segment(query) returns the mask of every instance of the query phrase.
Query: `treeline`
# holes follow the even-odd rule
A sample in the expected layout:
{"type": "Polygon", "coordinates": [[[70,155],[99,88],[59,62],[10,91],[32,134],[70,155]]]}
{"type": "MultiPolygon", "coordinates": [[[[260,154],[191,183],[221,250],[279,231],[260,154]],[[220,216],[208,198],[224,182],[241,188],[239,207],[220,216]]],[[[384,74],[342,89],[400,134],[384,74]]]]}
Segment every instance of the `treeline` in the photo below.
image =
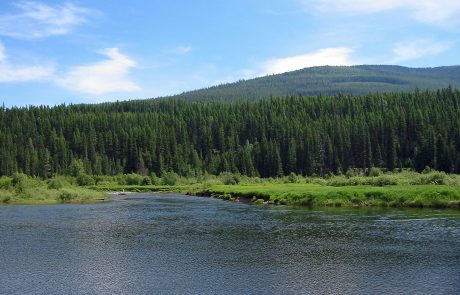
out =
{"type": "Polygon", "coordinates": [[[369,93],[410,92],[417,88],[426,89],[437,89],[451,85],[455,87],[460,87],[460,66],[454,66],[430,68],[409,68],[400,66],[382,65],[360,65],[356,66],[324,66],[307,68],[300,70],[235,82],[184,93],[171,97],[190,101],[217,100],[225,101],[242,100],[256,100],[272,96],[297,95],[309,96],[321,94],[326,95],[346,94],[365,95],[369,93]]]}
{"type": "Polygon", "coordinates": [[[219,102],[205,101],[190,102],[172,99],[122,102],[93,105],[81,105],[0,109],[0,175],[10,175],[19,172],[46,178],[56,175],[82,173],[93,175],[113,175],[133,172],[143,175],[154,173],[159,176],[167,172],[175,172],[184,176],[194,176],[206,173],[217,175],[225,171],[251,176],[269,177],[295,174],[310,175],[341,174],[353,168],[379,167],[391,171],[402,167],[421,171],[427,167],[450,173],[460,173],[460,91],[448,88],[444,90],[407,93],[375,94],[360,96],[343,95],[306,97],[292,96],[250,101],[219,102]]]}

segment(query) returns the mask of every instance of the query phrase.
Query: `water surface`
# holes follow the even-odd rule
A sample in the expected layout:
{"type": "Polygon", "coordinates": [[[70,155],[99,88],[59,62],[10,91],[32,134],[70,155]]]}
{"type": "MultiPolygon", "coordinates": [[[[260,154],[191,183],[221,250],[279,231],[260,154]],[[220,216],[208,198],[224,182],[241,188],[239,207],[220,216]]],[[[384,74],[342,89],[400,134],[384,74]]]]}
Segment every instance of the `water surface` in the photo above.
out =
{"type": "Polygon", "coordinates": [[[90,205],[0,206],[0,294],[371,294],[460,294],[460,212],[440,210],[324,209],[303,209],[288,207],[251,206],[212,199],[177,195],[144,195],[137,198],[90,205]]]}

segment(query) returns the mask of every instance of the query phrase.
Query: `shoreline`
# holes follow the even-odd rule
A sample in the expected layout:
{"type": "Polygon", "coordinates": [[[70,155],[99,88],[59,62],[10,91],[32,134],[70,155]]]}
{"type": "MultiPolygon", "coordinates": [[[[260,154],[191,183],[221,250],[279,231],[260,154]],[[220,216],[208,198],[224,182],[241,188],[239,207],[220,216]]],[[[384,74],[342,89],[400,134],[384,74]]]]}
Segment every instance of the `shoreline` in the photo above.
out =
{"type": "Polygon", "coordinates": [[[402,186],[402,185],[378,187],[366,186],[347,186],[337,187],[313,185],[287,184],[282,185],[245,185],[247,186],[218,185],[202,191],[194,193],[197,195],[216,198],[231,201],[259,204],[288,205],[311,207],[364,208],[374,207],[389,208],[417,208],[460,209],[460,188],[441,185],[411,186],[402,186]]]}
{"type": "Polygon", "coordinates": [[[1,202],[0,205],[43,205],[66,204],[82,204],[101,203],[113,200],[124,199],[145,194],[162,194],[174,193],[204,197],[210,197],[230,201],[254,204],[289,205],[307,207],[367,208],[373,207],[390,208],[415,208],[460,209],[460,187],[443,185],[400,185],[376,187],[372,186],[342,186],[338,187],[309,184],[262,184],[232,185],[215,185],[208,187],[194,185],[158,186],[123,186],[121,190],[114,190],[107,186],[101,187],[94,186],[85,188],[85,195],[80,197],[77,193],[68,199],[56,196],[25,198],[14,196],[8,201],[1,202]]]}

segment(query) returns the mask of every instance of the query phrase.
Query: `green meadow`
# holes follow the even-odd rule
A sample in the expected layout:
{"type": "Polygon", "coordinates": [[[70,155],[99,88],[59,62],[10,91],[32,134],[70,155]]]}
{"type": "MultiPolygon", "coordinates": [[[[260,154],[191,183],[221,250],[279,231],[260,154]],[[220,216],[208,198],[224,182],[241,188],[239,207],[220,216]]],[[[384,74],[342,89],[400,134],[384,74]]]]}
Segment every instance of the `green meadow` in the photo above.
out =
{"type": "Polygon", "coordinates": [[[205,196],[228,200],[272,204],[282,204],[306,206],[349,207],[409,207],[460,208],[460,176],[431,170],[420,173],[407,170],[398,172],[384,172],[376,168],[368,171],[352,170],[343,175],[329,175],[322,177],[308,177],[292,174],[276,178],[266,178],[250,177],[226,172],[216,176],[206,174],[195,177],[182,177],[174,173],[165,173],[163,177],[128,174],[112,176],[95,176],[85,175],[85,177],[59,176],[46,180],[17,173],[10,177],[0,177],[0,204],[42,204],[98,202],[109,199],[108,193],[128,192],[176,193],[205,196]]]}
{"type": "Polygon", "coordinates": [[[73,183],[74,179],[70,177],[59,176],[48,180],[42,180],[38,178],[30,177],[24,174],[17,173],[10,177],[4,176],[0,178],[0,204],[25,204],[29,205],[48,204],[73,203],[90,203],[103,201],[108,199],[107,194],[90,189],[73,183]]]}
{"type": "Polygon", "coordinates": [[[215,197],[232,200],[249,199],[253,202],[258,203],[267,203],[312,206],[357,207],[424,207],[447,208],[460,208],[460,187],[455,187],[444,185],[404,185],[384,186],[380,187],[367,185],[359,186],[344,186],[336,187],[332,186],[307,183],[301,184],[275,184],[220,185],[216,185],[209,188],[204,194],[215,197]]]}

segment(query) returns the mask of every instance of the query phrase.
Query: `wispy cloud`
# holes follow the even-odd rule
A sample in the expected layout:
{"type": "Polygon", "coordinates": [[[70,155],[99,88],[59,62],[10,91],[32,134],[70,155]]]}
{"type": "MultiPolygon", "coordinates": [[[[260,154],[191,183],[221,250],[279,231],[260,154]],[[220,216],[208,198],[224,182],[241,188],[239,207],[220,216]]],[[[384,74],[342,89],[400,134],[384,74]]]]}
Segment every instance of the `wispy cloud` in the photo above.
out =
{"type": "Polygon", "coordinates": [[[69,33],[73,27],[86,21],[86,17],[95,11],[68,3],[60,5],[51,6],[43,3],[31,1],[21,1],[15,4],[18,11],[14,14],[6,14],[0,15],[0,35],[23,39],[33,39],[59,35],[64,35],[69,33]]]}
{"type": "Polygon", "coordinates": [[[334,48],[325,48],[317,51],[295,56],[270,59],[264,63],[262,74],[264,75],[271,74],[277,74],[309,67],[329,65],[351,65],[352,63],[350,55],[355,50],[345,47],[336,47],[334,48]]]}
{"type": "Polygon", "coordinates": [[[446,51],[450,48],[449,44],[432,40],[419,39],[421,40],[415,40],[404,42],[399,43],[394,46],[393,51],[394,59],[393,57],[393,62],[396,63],[409,60],[413,60],[421,58],[427,56],[432,55],[436,55],[442,53],[446,51]]]}
{"type": "Polygon", "coordinates": [[[191,52],[192,51],[192,47],[190,46],[178,46],[169,50],[170,53],[178,55],[185,55],[191,52]]]}
{"type": "Polygon", "coordinates": [[[89,94],[99,94],[115,92],[131,92],[140,90],[140,87],[129,78],[128,75],[130,69],[136,66],[136,63],[129,57],[119,52],[118,48],[108,48],[100,52],[109,59],[92,64],[74,67],[62,78],[57,80],[58,84],[69,89],[89,94]]]}
{"type": "Polygon", "coordinates": [[[458,19],[460,16],[460,1],[456,0],[381,0],[377,1],[361,0],[314,0],[316,1],[301,0],[304,5],[308,8],[313,8],[320,12],[342,12],[356,14],[369,14],[387,11],[397,9],[403,9],[410,12],[411,17],[421,22],[438,25],[449,26],[459,23],[458,19]]]}
{"type": "Polygon", "coordinates": [[[0,43],[0,83],[17,82],[40,81],[49,79],[53,76],[54,68],[49,66],[31,65],[14,65],[8,62],[7,57],[4,46],[0,43]]]}

